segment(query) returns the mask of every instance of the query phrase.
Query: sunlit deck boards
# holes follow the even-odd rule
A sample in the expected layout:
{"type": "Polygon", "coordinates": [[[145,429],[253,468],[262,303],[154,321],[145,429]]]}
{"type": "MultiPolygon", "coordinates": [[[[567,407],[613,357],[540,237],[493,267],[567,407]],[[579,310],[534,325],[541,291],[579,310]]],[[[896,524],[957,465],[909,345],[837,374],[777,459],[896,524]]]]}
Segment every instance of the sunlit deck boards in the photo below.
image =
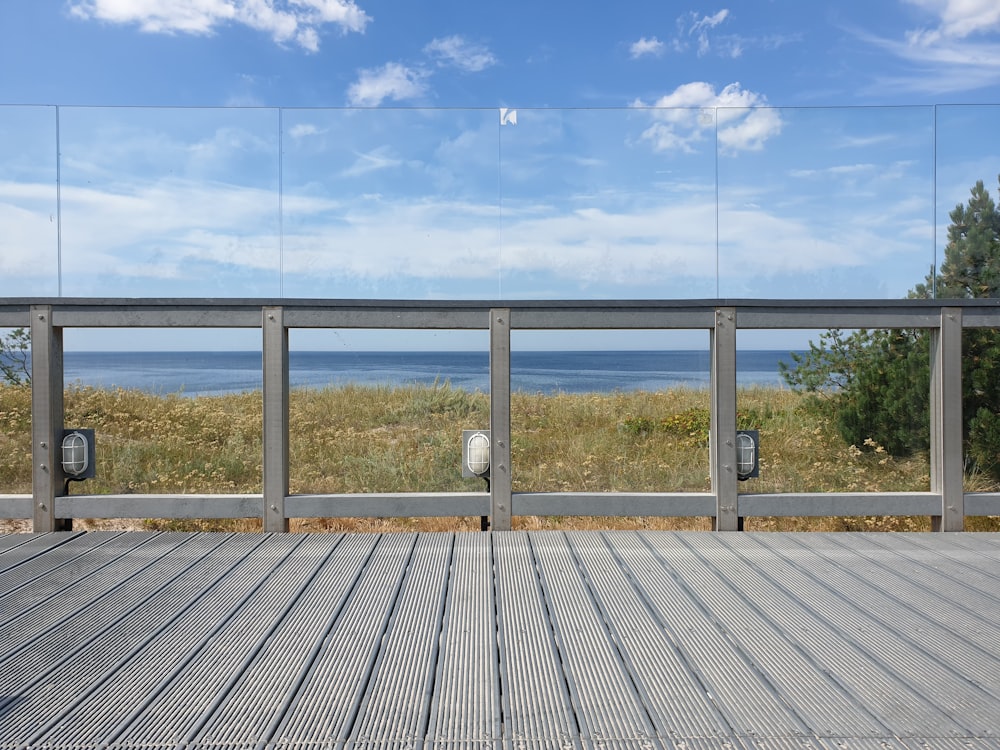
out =
{"type": "Polygon", "coordinates": [[[595,532],[490,534],[276,535],[97,533],[0,536],[0,748],[283,748],[528,750],[547,748],[1000,748],[1000,535],[829,535],[595,532]]]}

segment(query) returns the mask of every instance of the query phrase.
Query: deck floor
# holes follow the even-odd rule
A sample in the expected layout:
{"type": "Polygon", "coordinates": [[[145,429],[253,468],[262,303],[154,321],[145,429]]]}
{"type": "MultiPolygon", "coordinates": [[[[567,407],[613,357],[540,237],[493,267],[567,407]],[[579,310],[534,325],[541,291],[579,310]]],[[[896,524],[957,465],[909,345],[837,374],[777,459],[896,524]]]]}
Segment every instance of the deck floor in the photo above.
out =
{"type": "Polygon", "coordinates": [[[91,532],[0,536],[0,748],[127,748],[467,750],[741,748],[1000,748],[1000,534],[793,534],[629,532],[553,532],[279,535],[91,532]]]}

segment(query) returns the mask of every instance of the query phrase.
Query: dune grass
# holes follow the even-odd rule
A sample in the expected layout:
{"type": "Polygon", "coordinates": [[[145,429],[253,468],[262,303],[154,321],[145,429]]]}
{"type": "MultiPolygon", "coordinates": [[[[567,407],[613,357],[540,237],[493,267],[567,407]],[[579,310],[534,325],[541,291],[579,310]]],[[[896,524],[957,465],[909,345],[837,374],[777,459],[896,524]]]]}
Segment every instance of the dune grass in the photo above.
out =
{"type": "MultiPolygon", "coordinates": [[[[664,391],[577,395],[516,393],[512,397],[512,463],[514,491],[709,491],[708,394],[704,390],[673,389],[664,391]]],[[[292,493],[400,492],[484,490],[482,480],[461,478],[461,429],[488,427],[488,395],[438,385],[402,388],[356,386],[294,390],[290,397],[290,489],[292,493]]],[[[98,478],[87,482],[87,493],[260,493],[262,403],[259,392],[208,397],[158,396],[132,390],[73,387],[65,395],[66,425],[96,428],[98,444],[98,478]]],[[[738,392],[739,426],[761,430],[761,477],[741,484],[742,492],[927,491],[930,483],[927,456],[893,458],[877,445],[847,446],[838,439],[822,410],[791,391],[774,388],[750,388],[738,392]]],[[[30,391],[25,387],[0,386],[0,493],[30,493],[30,391]]],[[[430,518],[426,519],[295,519],[292,530],[478,530],[479,518],[430,518]]],[[[690,529],[709,528],[710,519],[551,517],[517,517],[515,528],[639,528],[690,529]]],[[[747,519],[747,529],[912,530],[928,528],[928,518],[747,519]]],[[[246,530],[259,528],[259,521],[178,521],[143,519],[131,527],[246,530]]],[[[1000,529],[997,519],[969,519],[969,528],[1000,529]]],[[[967,489],[996,489],[983,478],[966,478],[967,489]]],[[[127,525],[127,521],[89,524],[102,527],[127,525]]]]}

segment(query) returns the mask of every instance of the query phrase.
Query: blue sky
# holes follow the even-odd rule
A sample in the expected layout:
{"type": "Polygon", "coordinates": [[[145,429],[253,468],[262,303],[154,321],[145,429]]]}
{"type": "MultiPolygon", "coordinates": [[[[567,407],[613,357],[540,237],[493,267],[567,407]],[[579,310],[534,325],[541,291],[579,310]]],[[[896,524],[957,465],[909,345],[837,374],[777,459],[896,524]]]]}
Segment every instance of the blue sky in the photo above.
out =
{"type": "Polygon", "coordinates": [[[994,0],[692,3],[468,2],[402,3],[325,0],[7,0],[0,13],[0,295],[446,298],[900,298],[941,258],[949,212],[981,178],[995,196],[1000,162],[1000,5],[994,0]]]}

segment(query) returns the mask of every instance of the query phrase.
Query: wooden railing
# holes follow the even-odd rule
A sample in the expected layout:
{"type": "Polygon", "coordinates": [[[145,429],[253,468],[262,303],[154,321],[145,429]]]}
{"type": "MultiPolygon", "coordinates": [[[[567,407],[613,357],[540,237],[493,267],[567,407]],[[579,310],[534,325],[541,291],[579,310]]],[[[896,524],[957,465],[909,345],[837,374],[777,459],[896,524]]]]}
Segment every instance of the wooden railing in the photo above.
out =
{"type": "Polygon", "coordinates": [[[1000,515],[1000,493],[965,493],[963,483],[961,337],[964,328],[1000,328],[1000,300],[860,300],[502,301],[405,301],[210,299],[7,299],[0,299],[0,328],[25,327],[31,331],[33,494],[0,496],[0,518],[32,518],[34,531],[58,530],[74,518],[261,518],[264,531],[287,531],[289,518],[346,517],[487,516],[492,530],[510,529],[513,515],[708,516],[717,530],[738,530],[747,516],[930,515],[935,530],[962,531],[967,515],[1000,515]],[[263,335],[263,493],[252,495],[111,495],[63,494],[64,480],[59,453],[63,424],[63,331],[68,328],[260,328],[263,335]],[[490,349],[491,484],[488,492],[437,493],[289,494],[289,330],[308,328],[489,330],[490,349]],[[620,329],[701,329],[710,332],[710,491],[637,493],[549,492],[512,492],[510,342],[512,329],[553,330],[620,329]],[[737,410],[736,346],[738,329],[822,329],[826,328],[918,328],[931,330],[931,480],[928,492],[740,494],[736,466],[737,410]]]}

